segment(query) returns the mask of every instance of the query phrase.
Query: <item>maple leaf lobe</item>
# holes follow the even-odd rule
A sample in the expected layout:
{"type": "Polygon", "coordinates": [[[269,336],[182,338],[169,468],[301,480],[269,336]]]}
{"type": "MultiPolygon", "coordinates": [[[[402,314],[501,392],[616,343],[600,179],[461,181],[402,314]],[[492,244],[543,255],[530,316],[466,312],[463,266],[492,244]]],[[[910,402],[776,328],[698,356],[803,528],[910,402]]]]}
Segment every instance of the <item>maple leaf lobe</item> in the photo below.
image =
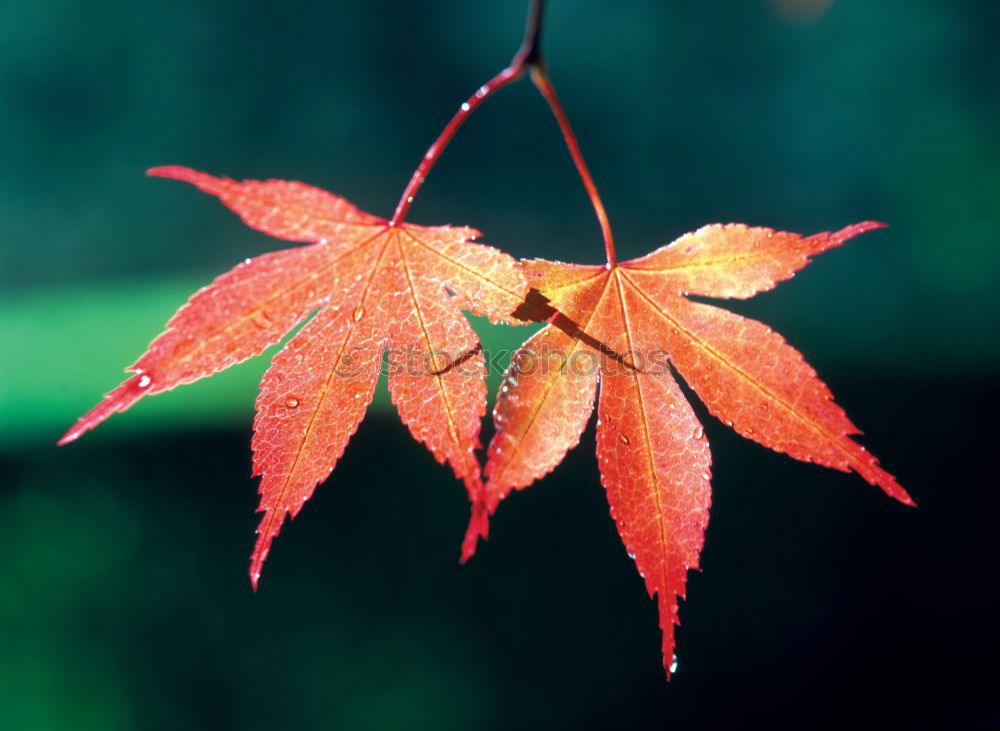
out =
{"type": "Polygon", "coordinates": [[[883,223],[868,221],[852,225],[835,232],[824,232],[805,237],[798,234],[742,224],[711,224],[687,234],[647,255],[622,264],[630,270],[658,273],[657,284],[672,292],[720,298],[746,298],[770,289],[780,282],[790,278],[810,262],[812,257],[867,231],[885,227],[883,223]]]}

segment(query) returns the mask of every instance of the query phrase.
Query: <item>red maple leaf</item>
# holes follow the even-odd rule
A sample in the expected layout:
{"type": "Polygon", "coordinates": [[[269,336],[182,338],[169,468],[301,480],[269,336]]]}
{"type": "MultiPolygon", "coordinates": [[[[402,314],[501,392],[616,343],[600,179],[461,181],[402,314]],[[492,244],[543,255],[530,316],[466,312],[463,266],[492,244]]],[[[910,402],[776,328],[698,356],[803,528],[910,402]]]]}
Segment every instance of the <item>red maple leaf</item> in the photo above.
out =
{"type": "Polygon", "coordinates": [[[882,224],[861,223],[832,234],[823,233],[808,237],[741,225],[708,225],[642,258],[606,266],[584,266],[539,260],[524,262],[530,286],[545,299],[535,310],[548,310],[548,325],[522,345],[506,373],[494,414],[496,433],[489,447],[483,501],[472,517],[464,549],[467,558],[474,550],[477,537],[488,533],[487,517],[512,490],[524,488],[553,469],[578,441],[592,410],[599,381],[597,453],[601,478],[622,540],[659,607],[664,665],[669,675],[674,653],[673,625],[678,624],[676,596],[684,597],[687,570],[697,567],[710,507],[710,450],[702,427],[671,373],[674,367],[715,416],[747,438],[801,460],[857,473],[901,502],[913,504],[906,492],[851,435],[859,433],[800,354],[764,324],[684,297],[688,294],[720,298],[745,298],[771,288],[808,264],[810,257],[882,224]]]}
{"type": "Polygon", "coordinates": [[[387,345],[390,394],[404,423],[440,462],[448,462],[474,497],[481,489],[480,467],[474,453],[486,402],[484,358],[476,336],[459,308],[503,322],[524,298],[524,277],[513,258],[495,249],[470,241],[481,234],[472,228],[393,223],[361,211],[342,198],[302,183],[273,180],[236,182],[177,166],[151,169],[148,174],[184,180],[219,198],[251,227],[278,238],[313,244],[271,253],[245,261],[193,295],[130,369],[132,375],[75,424],[59,442],[65,444],[146,396],[203,378],[264,351],[315,311],[315,315],[274,358],[260,385],[252,446],[254,475],[261,475],[261,521],[249,571],[255,587],[270,546],[287,513],[294,517],[317,485],[329,475],[370,404],[387,345]]]}

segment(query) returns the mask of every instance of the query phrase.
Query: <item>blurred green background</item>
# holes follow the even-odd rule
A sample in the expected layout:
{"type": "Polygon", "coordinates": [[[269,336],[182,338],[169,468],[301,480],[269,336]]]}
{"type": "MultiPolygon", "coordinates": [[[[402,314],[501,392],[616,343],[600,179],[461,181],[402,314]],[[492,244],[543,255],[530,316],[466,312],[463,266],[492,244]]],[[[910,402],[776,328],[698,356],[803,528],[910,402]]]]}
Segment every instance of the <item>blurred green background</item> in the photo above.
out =
{"type": "MultiPolygon", "coordinates": [[[[253,397],[267,355],[209,380],[144,402],[66,450],[52,446],[66,427],[110,388],[188,294],[236,262],[277,247],[202,193],[142,174],[152,165],[183,164],[234,177],[293,178],[329,188],[375,214],[388,215],[418,159],[463,98],[506,63],[519,42],[526,3],[458,0],[327,2],[57,0],[0,4],[0,497],[0,729],[297,728],[705,727],[768,721],[830,726],[859,718],[896,726],[1000,726],[996,679],[998,591],[995,476],[1000,260],[1000,67],[995,50],[1000,4],[977,0],[838,0],[825,12],[788,12],[789,2],[551,0],[544,40],[550,67],[609,209],[623,259],[637,256],[707,222],[736,221],[810,233],[872,218],[891,224],[826,255],[779,289],[731,308],[768,322],[804,352],[866,433],[865,442],[922,505],[908,512],[851,477],[785,459],[742,441],[705,415],[715,455],[715,496],[702,573],[692,577],[679,636],[680,671],[668,687],[662,677],[656,616],[608,518],[589,435],[554,474],[501,509],[492,540],[466,568],[455,563],[466,514],[463,491],[405,432],[382,393],[333,476],[277,542],[257,596],[244,576],[255,523],[256,485],[248,476],[253,397]]],[[[597,227],[548,111],[525,82],[490,99],[455,139],[411,210],[412,222],[471,224],[511,254],[601,262],[597,227]]],[[[488,349],[512,347],[529,331],[479,325],[488,349]]]]}

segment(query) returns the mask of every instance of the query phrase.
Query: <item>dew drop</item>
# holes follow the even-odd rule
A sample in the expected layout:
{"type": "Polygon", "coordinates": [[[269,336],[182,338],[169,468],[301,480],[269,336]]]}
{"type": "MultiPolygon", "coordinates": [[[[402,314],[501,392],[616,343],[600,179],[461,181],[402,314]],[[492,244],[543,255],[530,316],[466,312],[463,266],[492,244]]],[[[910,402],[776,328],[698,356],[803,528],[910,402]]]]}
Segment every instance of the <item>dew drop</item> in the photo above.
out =
{"type": "Polygon", "coordinates": [[[670,667],[670,673],[672,674],[677,672],[678,668],[678,660],[676,655],[673,655],[672,660],[670,667]]]}
{"type": "Polygon", "coordinates": [[[138,388],[146,388],[150,386],[151,380],[150,376],[143,374],[140,378],[138,382],[138,388]]]}
{"type": "Polygon", "coordinates": [[[622,444],[626,445],[630,445],[630,441],[628,437],[624,434],[619,433],[619,438],[622,444]]]}
{"type": "Polygon", "coordinates": [[[353,318],[355,322],[360,320],[364,317],[365,311],[363,305],[358,305],[353,314],[353,318]]]}
{"type": "Polygon", "coordinates": [[[294,409],[298,407],[300,402],[297,398],[293,397],[288,397],[285,401],[285,406],[290,409],[294,409]]]}
{"type": "Polygon", "coordinates": [[[699,426],[693,430],[692,435],[694,439],[702,439],[704,436],[704,431],[703,427],[699,426]]]}

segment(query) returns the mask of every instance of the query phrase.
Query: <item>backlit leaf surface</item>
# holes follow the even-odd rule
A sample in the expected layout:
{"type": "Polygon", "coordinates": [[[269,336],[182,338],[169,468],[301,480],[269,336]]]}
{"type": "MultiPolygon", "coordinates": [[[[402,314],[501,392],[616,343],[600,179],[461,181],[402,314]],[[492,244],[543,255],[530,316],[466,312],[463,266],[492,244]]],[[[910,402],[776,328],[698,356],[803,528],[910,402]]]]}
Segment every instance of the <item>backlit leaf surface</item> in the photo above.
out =
{"type": "Polygon", "coordinates": [[[359,210],[341,197],[301,183],[274,180],[237,182],[176,166],[149,170],[152,175],[184,180],[217,197],[253,228],[281,239],[310,244],[246,260],[192,296],[131,368],[133,374],[72,427],[59,443],[67,443],[143,397],[203,378],[264,351],[313,313],[317,313],[277,354],[262,381],[253,431],[254,473],[262,476],[260,509],[263,513],[249,571],[255,587],[262,565],[287,513],[294,516],[336,464],[371,400],[385,350],[389,349],[389,392],[404,423],[440,462],[447,462],[474,497],[481,492],[480,467],[474,453],[486,402],[485,363],[478,340],[459,308],[506,323],[525,295],[524,277],[515,260],[494,248],[471,242],[480,233],[467,227],[398,225],[359,210]]]}
{"type": "Polygon", "coordinates": [[[550,323],[521,347],[507,370],[494,413],[496,433],[489,447],[482,501],[474,508],[463,550],[468,559],[479,537],[488,535],[487,517],[512,490],[524,488],[553,469],[579,440],[589,417],[599,383],[597,449],[600,474],[622,540],[659,607],[664,665],[669,675],[674,661],[674,624],[678,624],[677,597],[684,597],[687,570],[697,568],[710,508],[710,451],[703,429],[672,375],[675,369],[696,392],[712,414],[745,436],[794,458],[857,473],[899,501],[913,504],[906,492],[851,435],[859,433],[800,354],[765,325],[714,306],[689,300],[686,293],[719,298],[748,297],[792,276],[817,254],[880,224],[866,223],[808,237],[739,225],[708,225],[646,256],[614,266],[585,266],[540,260],[524,261],[536,317],[550,323]]]}

